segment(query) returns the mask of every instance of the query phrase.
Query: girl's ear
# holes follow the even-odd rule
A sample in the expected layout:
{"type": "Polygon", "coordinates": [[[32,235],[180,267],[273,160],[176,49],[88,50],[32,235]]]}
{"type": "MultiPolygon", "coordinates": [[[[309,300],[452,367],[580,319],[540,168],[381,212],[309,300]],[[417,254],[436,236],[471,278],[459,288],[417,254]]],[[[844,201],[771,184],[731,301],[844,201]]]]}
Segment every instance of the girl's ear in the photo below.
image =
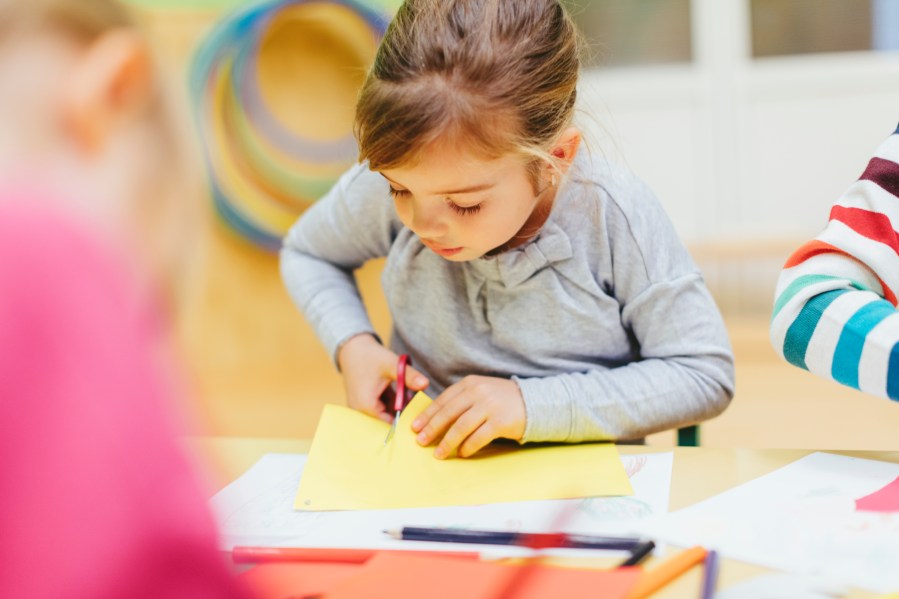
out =
{"type": "Polygon", "coordinates": [[[119,128],[141,112],[149,101],[153,92],[153,83],[150,52],[146,44],[136,32],[124,29],[107,32],[91,43],[79,56],[64,87],[61,100],[65,125],[79,147],[90,154],[99,151],[119,128]]]}
{"type": "Polygon", "coordinates": [[[574,159],[578,151],[582,136],[580,130],[575,127],[567,127],[560,135],[551,149],[549,153],[555,160],[555,169],[563,174],[567,171],[574,159]]]}

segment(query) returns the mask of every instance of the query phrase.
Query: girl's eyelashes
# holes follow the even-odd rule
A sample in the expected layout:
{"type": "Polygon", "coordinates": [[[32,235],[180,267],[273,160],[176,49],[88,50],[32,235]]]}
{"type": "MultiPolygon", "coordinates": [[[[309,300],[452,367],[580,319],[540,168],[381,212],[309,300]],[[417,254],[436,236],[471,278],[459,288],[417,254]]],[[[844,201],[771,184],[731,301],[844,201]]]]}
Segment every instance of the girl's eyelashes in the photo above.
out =
{"type": "MultiPolygon", "coordinates": [[[[446,198],[445,201],[450,208],[461,215],[472,215],[478,213],[481,208],[481,203],[471,206],[460,206],[454,203],[450,198],[446,198]]],[[[404,198],[411,195],[409,191],[404,189],[398,189],[391,186],[389,188],[390,193],[393,198],[404,198]]]]}
{"type": "Polygon", "coordinates": [[[451,201],[452,200],[447,199],[447,204],[456,212],[461,215],[471,215],[475,214],[479,212],[481,208],[481,204],[477,204],[472,206],[460,206],[451,201]]]}

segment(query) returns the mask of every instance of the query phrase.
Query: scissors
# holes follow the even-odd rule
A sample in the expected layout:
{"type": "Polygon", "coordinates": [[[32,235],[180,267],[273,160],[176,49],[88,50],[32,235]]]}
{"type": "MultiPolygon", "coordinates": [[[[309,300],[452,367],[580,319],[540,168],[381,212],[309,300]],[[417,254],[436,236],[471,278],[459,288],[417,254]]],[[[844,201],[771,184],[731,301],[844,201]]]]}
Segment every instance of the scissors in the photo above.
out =
{"type": "Polygon", "coordinates": [[[406,353],[399,356],[397,366],[396,393],[393,407],[395,412],[393,422],[384,441],[385,446],[389,443],[394,436],[401,413],[407,400],[407,393],[405,379],[406,368],[412,361],[406,353]]]}

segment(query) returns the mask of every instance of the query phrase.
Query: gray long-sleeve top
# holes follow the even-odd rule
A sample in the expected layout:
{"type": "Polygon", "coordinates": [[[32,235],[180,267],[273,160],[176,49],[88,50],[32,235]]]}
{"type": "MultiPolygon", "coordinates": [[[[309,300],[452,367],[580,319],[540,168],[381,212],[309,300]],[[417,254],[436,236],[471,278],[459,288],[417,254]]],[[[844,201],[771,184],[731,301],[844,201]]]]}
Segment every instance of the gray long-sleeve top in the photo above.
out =
{"type": "Polygon", "coordinates": [[[513,378],[522,392],[526,409],[525,441],[627,440],[709,419],[724,410],[734,393],[733,356],[721,316],[697,269],[651,190],[629,171],[582,151],[566,176],[548,219],[537,236],[525,244],[496,256],[464,262],[449,262],[425,247],[397,218],[386,180],[362,163],[346,172],[332,190],[305,213],[287,235],[281,255],[281,271],[288,290],[333,358],[343,342],[360,333],[374,332],[356,287],[353,271],[370,259],[387,256],[381,281],[394,323],[390,348],[410,355],[416,368],[429,378],[432,397],[469,374],[513,378]]]}

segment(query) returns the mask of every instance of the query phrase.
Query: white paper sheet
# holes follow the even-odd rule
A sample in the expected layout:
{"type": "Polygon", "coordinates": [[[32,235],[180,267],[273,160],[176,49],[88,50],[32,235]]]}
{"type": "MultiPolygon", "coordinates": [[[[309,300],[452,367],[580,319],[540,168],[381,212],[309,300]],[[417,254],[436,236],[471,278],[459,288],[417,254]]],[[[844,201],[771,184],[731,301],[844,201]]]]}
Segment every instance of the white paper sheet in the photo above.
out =
{"type": "Polygon", "coordinates": [[[780,573],[768,573],[741,581],[715,593],[714,599],[835,599],[846,596],[850,590],[844,585],[823,580],[818,576],[805,576],[780,573]]]}
{"type": "Polygon", "coordinates": [[[857,510],[856,501],[886,486],[899,476],[899,464],[821,453],[815,453],[764,476],[682,510],[644,521],[640,526],[645,533],[680,546],[700,545],[720,551],[724,556],[792,573],[822,577],[878,592],[899,590],[899,512],[867,512],[857,510]]]}
{"type": "MultiPolygon", "coordinates": [[[[468,551],[484,551],[486,546],[410,542],[391,539],[382,531],[403,526],[440,526],[505,530],[548,531],[565,511],[565,531],[589,534],[633,534],[635,522],[652,515],[667,512],[673,454],[669,452],[621,456],[634,488],[634,496],[522,502],[469,506],[368,511],[322,512],[299,512],[292,508],[306,456],[297,454],[267,454],[242,476],[214,496],[210,503],[220,527],[223,548],[229,550],[236,545],[432,549],[468,551]]],[[[517,553],[503,549],[499,554],[517,553]]]]}

